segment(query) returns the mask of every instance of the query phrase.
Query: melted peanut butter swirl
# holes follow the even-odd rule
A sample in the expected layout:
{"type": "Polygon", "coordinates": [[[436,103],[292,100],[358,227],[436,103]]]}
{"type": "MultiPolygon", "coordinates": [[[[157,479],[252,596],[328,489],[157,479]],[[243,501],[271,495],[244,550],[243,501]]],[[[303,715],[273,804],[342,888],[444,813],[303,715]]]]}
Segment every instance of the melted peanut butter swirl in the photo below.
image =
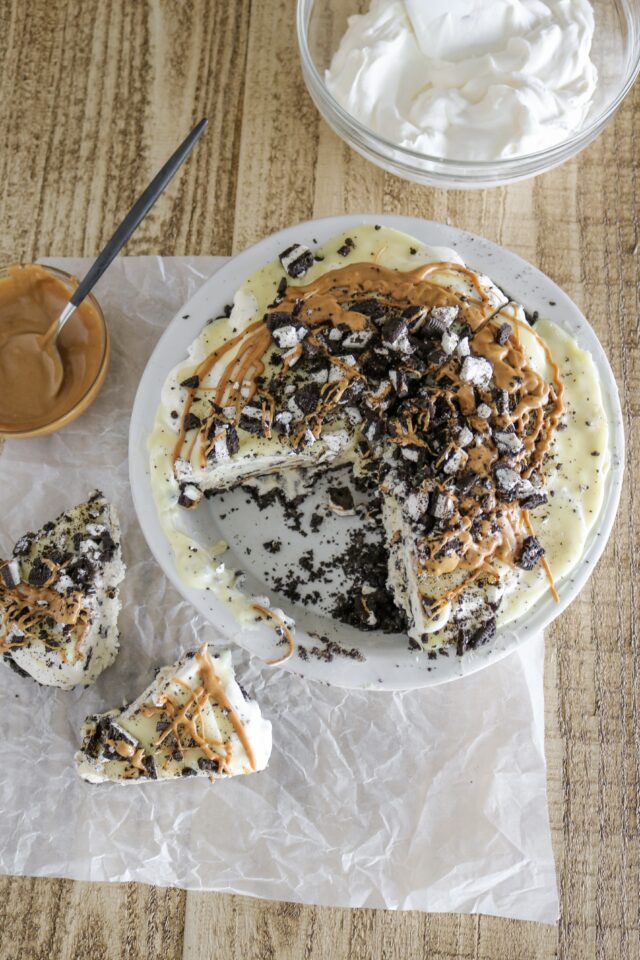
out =
{"type": "Polygon", "coordinates": [[[548,381],[531,366],[520,338],[520,327],[537,336],[512,310],[499,309],[485,284],[473,271],[456,263],[431,263],[403,272],[365,261],[333,270],[306,285],[288,286],[260,320],[210,354],[196,369],[184,405],[175,457],[192,457],[199,439],[197,467],[204,467],[232,425],[269,438],[273,430],[281,443],[298,450],[345,426],[358,437],[357,456],[377,471],[381,489],[406,501],[412,495],[423,507],[410,521],[421,571],[437,577],[461,569],[496,577],[491,560],[519,563],[527,536],[532,536],[524,511],[545,501],[543,465],[564,408],[559,370],[545,344],[538,338],[552,375],[548,381]],[[279,414],[286,413],[292,388],[297,414],[285,429],[278,429],[279,414]],[[283,345],[277,329],[290,326],[299,342],[283,345]],[[212,383],[206,379],[222,357],[228,362],[212,383]],[[250,425],[245,412],[249,402],[261,412],[250,425]]]}
{"type": "Polygon", "coordinates": [[[81,593],[76,590],[62,594],[51,588],[59,572],[58,566],[48,559],[41,562],[50,568],[51,574],[42,586],[37,587],[22,581],[14,587],[10,588],[0,580],[0,653],[27,646],[35,641],[42,641],[47,648],[58,651],[65,660],[69,656],[60,644],[68,639],[62,633],[55,635],[51,629],[54,624],[64,629],[69,627],[73,633],[74,647],[72,658],[77,661],[81,656],[80,650],[89,624],[90,612],[81,593]]]}
{"type": "MultiPolygon", "coordinates": [[[[215,771],[229,772],[229,764],[232,757],[233,743],[230,738],[219,740],[211,737],[207,732],[206,708],[214,703],[229,720],[245,751],[251,771],[256,769],[255,755],[244,724],[227,696],[205,642],[195,655],[198,666],[199,683],[193,687],[174,677],[171,681],[184,689],[188,696],[181,704],[169,693],[162,693],[156,702],[144,704],[140,707],[141,714],[148,717],[157,716],[163,729],[154,746],[155,759],[165,758],[167,762],[177,751],[181,753],[196,746],[208,760],[215,761],[215,771]]],[[[124,759],[134,756],[134,748],[125,743],[117,750],[124,759]]],[[[146,769],[142,765],[140,770],[143,775],[146,769]]]]}

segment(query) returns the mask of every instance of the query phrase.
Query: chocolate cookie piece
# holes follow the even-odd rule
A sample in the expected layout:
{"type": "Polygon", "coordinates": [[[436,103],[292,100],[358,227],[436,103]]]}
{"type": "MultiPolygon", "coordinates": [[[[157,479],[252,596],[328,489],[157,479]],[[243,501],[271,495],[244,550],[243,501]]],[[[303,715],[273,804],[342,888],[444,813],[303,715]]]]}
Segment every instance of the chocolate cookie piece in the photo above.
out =
{"type": "Polygon", "coordinates": [[[472,633],[469,637],[466,644],[467,649],[474,649],[487,643],[495,636],[496,630],[496,622],[495,618],[490,618],[472,633]]]}
{"type": "Polygon", "coordinates": [[[28,576],[28,582],[31,586],[39,588],[44,586],[45,583],[51,579],[52,573],[52,569],[50,565],[40,560],[36,560],[30,570],[28,576]]]}
{"type": "Polygon", "coordinates": [[[344,257],[348,256],[355,247],[354,241],[349,237],[347,237],[343,245],[338,248],[337,253],[344,257]]]}
{"type": "Polygon", "coordinates": [[[0,576],[5,586],[9,589],[15,588],[21,581],[20,566],[18,561],[14,559],[0,563],[0,576]]]}
{"type": "Polygon", "coordinates": [[[520,475],[515,471],[509,467],[503,464],[497,464],[494,469],[494,475],[497,488],[502,498],[508,502],[516,499],[521,482],[520,475]]]}
{"type": "Polygon", "coordinates": [[[496,444],[499,453],[508,456],[515,456],[523,450],[523,443],[519,436],[514,432],[504,431],[494,431],[493,438],[496,444]]]}
{"type": "Polygon", "coordinates": [[[191,509],[197,506],[202,499],[202,493],[199,488],[192,484],[188,484],[181,488],[178,500],[178,504],[185,509],[191,509]]]}
{"type": "Polygon", "coordinates": [[[441,520],[446,519],[453,515],[455,505],[453,500],[443,493],[435,492],[430,496],[428,511],[430,515],[436,519],[441,520]]]}
{"type": "Polygon", "coordinates": [[[320,387],[317,383],[311,382],[299,388],[294,394],[292,399],[299,410],[305,415],[312,413],[317,407],[320,401],[320,387]]]}
{"type": "Polygon", "coordinates": [[[330,508],[337,514],[344,516],[351,516],[355,514],[355,506],[352,492],[349,488],[345,486],[339,487],[330,487],[328,490],[330,501],[330,508]]]}
{"type": "Polygon", "coordinates": [[[219,769],[219,761],[213,758],[199,757],[197,763],[200,770],[210,773],[217,773],[219,769]]]}
{"type": "Polygon", "coordinates": [[[496,341],[499,345],[503,346],[507,343],[510,338],[513,331],[511,325],[507,323],[503,323],[499,328],[496,334],[496,341]]]}
{"type": "Polygon", "coordinates": [[[387,308],[375,298],[356,301],[349,305],[349,311],[356,312],[362,314],[368,317],[372,320],[378,320],[386,315],[387,308]]]}
{"type": "Polygon", "coordinates": [[[372,330],[351,331],[343,340],[343,347],[350,349],[355,349],[360,350],[365,348],[369,343],[374,335],[372,330]]]}
{"type": "Polygon", "coordinates": [[[226,443],[228,452],[230,456],[238,453],[240,444],[239,443],[239,437],[236,428],[232,425],[228,425],[226,433],[226,443]]]}
{"type": "Polygon", "coordinates": [[[402,340],[407,338],[408,328],[406,321],[398,317],[392,318],[386,321],[382,328],[382,339],[385,344],[393,348],[400,344],[402,340]]]}
{"type": "Polygon", "coordinates": [[[290,431],[292,420],[293,422],[293,413],[290,411],[280,411],[275,414],[273,425],[275,432],[281,435],[288,435],[290,431]]]}
{"type": "Polygon", "coordinates": [[[397,396],[403,398],[407,396],[409,392],[409,382],[407,374],[403,369],[390,369],[389,374],[390,380],[397,396]]]}
{"type": "Polygon", "coordinates": [[[289,276],[293,278],[298,278],[302,276],[313,266],[314,262],[313,254],[309,248],[301,244],[294,244],[282,252],[279,256],[280,261],[284,269],[289,276]]]}
{"type": "Polygon", "coordinates": [[[249,433],[257,435],[262,435],[265,431],[265,421],[262,409],[252,404],[247,404],[242,410],[240,415],[239,422],[240,428],[249,433]]]}
{"type": "Polygon", "coordinates": [[[285,311],[272,311],[265,314],[264,321],[268,329],[272,332],[281,327],[291,324],[293,321],[293,316],[291,312],[285,311]]]}
{"type": "Polygon", "coordinates": [[[304,323],[298,322],[284,324],[273,329],[272,334],[273,339],[280,349],[290,349],[296,346],[305,338],[309,331],[308,327],[304,323]]]}
{"type": "Polygon", "coordinates": [[[189,412],[184,418],[183,425],[185,432],[188,432],[201,426],[201,421],[199,417],[193,413],[189,412]]]}
{"type": "Polygon", "coordinates": [[[535,491],[520,501],[520,503],[523,509],[531,510],[547,503],[547,495],[542,491],[535,491]]]}
{"type": "Polygon", "coordinates": [[[532,570],[539,562],[545,553],[544,549],[538,540],[535,536],[530,536],[524,539],[521,553],[517,562],[521,569],[528,571],[532,570]]]}

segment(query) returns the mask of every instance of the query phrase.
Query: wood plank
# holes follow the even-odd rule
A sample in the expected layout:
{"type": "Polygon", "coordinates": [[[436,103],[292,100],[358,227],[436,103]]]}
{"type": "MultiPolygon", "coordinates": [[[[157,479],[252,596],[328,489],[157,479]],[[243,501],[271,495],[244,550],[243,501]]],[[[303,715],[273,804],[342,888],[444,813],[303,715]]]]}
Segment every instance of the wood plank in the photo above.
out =
{"type": "Polygon", "coordinates": [[[97,252],[132,203],[190,127],[207,114],[211,125],[193,156],[128,245],[127,253],[231,253],[241,112],[248,33],[249,0],[228,0],[223,4],[191,0],[178,4],[165,0],[136,3],[89,0],[38,0],[31,4],[11,3],[4,67],[0,81],[0,120],[7,145],[0,155],[0,197],[4,227],[0,243],[0,255],[4,261],[50,255],[90,255],[97,252]],[[75,45],[71,70],[66,44],[75,45]]]}
{"type": "Polygon", "coordinates": [[[289,224],[310,217],[313,205],[314,176],[313,161],[316,151],[320,119],[303,87],[293,28],[295,4],[292,0],[269,0],[269,3],[252,4],[246,66],[240,149],[234,230],[234,252],[289,224]]]}
{"type": "Polygon", "coordinates": [[[78,958],[96,960],[178,960],[182,955],[182,949],[186,894],[180,891],[137,884],[82,883],[63,880],[0,877],[0,957],[4,960],[50,960],[54,958],[78,958]]]}
{"type": "Polygon", "coordinates": [[[523,960],[550,960],[556,956],[557,933],[554,927],[451,914],[429,915],[416,912],[397,912],[361,909],[356,910],[321,908],[283,903],[275,903],[230,895],[217,896],[189,893],[185,921],[184,960],[261,960],[266,957],[276,957],[280,960],[382,960],[406,960],[410,958],[427,957],[431,960],[451,960],[456,957],[474,960],[498,960],[510,956],[523,960]]]}

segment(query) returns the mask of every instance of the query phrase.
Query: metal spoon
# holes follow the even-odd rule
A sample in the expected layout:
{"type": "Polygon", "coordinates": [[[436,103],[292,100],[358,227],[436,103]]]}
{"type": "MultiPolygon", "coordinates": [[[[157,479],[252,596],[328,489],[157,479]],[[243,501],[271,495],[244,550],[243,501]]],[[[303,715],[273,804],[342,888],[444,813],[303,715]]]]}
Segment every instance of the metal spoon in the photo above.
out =
{"type": "Polygon", "coordinates": [[[33,348],[33,337],[38,340],[38,349],[46,352],[47,361],[43,360],[50,368],[50,374],[54,394],[58,391],[63,379],[63,365],[57,346],[57,341],[64,326],[142,221],[187,157],[207,126],[208,121],[206,117],[198,123],[165,164],[139,198],[118,227],[66,304],[59,316],[44,334],[26,333],[12,339],[11,343],[17,356],[21,350],[33,348]]]}

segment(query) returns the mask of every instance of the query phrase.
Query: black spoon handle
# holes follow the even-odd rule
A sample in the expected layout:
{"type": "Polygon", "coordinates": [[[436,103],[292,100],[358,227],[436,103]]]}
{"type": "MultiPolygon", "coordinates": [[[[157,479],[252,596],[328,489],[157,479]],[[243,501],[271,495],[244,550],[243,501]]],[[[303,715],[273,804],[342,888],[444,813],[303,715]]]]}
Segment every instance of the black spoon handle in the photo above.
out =
{"type": "Polygon", "coordinates": [[[204,117],[190,133],[158,173],[131,209],[105,246],[71,297],[69,302],[76,307],[81,303],[128,240],[174,176],[206,128],[208,120],[204,117]]]}

